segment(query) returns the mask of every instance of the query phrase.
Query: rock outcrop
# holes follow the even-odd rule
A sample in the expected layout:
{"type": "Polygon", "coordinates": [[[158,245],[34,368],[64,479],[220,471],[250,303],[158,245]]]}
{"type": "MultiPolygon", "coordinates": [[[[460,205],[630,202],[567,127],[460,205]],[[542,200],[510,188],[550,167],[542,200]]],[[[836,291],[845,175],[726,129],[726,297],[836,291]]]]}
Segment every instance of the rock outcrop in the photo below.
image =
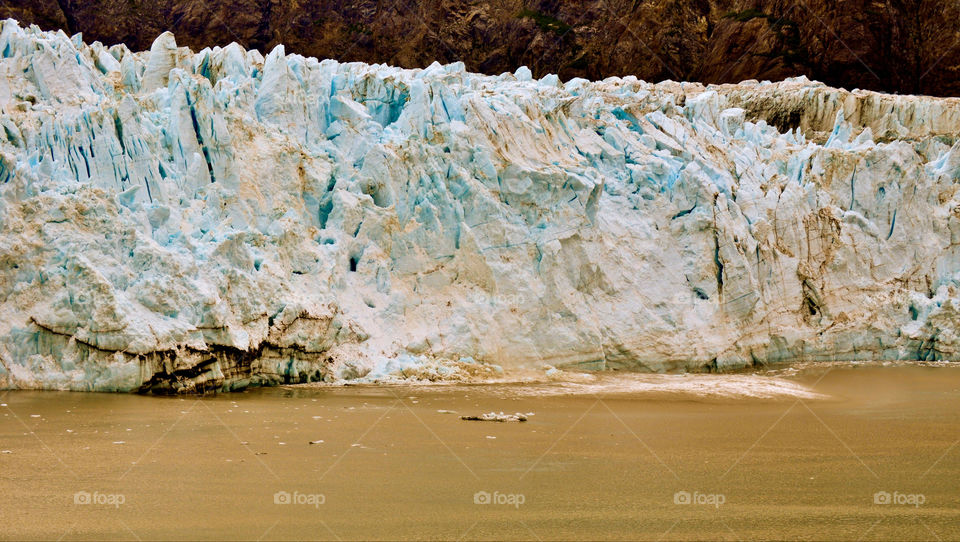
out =
{"type": "Polygon", "coordinates": [[[50,30],[62,29],[69,35],[82,31],[85,38],[109,44],[122,43],[135,50],[148,49],[156,36],[165,31],[175,32],[180,42],[196,50],[236,42],[265,53],[282,43],[291,54],[423,69],[436,60],[444,64],[462,60],[468,70],[496,75],[528,65],[536,78],[555,72],[564,81],[577,76],[593,80],[630,74],[647,81],[682,80],[721,83],[803,76],[838,87],[945,96],[960,96],[960,3],[956,0],[726,0],[504,0],[493,2],[468,0],[366,1],[320,0],[5,0],[0,6],[0,18],[10,17],[50,30]]]}
{"type": "Polygon", "coordinates": [[[23,27],[8,19],[0,31],[0,385],[5,387],[91,390],[192,391],[281,382],[409,376],[436,378],[523,367],[631,368],[647,370],[719,370],[794,360],[958,359],[960,292],[960,100],[843,91],[801,78],[774,83],[709,86],[686,83],[647,84],[632,77],[562,82],[554,75],[535,80],[526,67],[497,77],[472,74],[461,63],[418,70],[305,58],[275,47],[266,57],[235,45],[192,52],[164,33],[144,54],[23,27]]]}

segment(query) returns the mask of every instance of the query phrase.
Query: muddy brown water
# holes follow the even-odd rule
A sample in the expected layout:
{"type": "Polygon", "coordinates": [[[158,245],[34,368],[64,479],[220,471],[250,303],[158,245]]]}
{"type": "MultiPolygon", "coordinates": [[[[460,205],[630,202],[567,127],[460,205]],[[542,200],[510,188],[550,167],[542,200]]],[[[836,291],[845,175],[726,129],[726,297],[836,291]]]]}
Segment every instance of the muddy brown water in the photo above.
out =
{"type": "Polygon", "coordinates": [[[446,539],[651,539],[960,540],[960,367],[852,367],[826,365],[762,375],[645,376],[606,374],[588,382],[427,386],[275,388],[201,398],[11,391],[0,396],[0,539],[99,539],[446,539]],[[458,417],[492,411],[534,413],[526,423],[467,422],[458,417]]]}

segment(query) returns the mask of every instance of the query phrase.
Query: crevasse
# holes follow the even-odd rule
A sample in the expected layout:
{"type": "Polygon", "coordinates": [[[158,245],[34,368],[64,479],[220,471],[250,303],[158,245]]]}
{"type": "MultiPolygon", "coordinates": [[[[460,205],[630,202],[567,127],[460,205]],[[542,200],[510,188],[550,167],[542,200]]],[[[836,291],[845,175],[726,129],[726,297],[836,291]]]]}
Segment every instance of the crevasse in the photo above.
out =
{"type": "Polygon", "coordinates": [[[796,360],[957,360],[960,262],[960,100],[837,90],[803,79],[719,86],[613,78],[602,81],[531,79],[529,69],[493,77],[465,72],[461,63],[416,70],[306,58],[276,48],[265,57],[235,45],[192,53],[166,33],[144,54],[7,22],[0,33],[0,387],[171,392],[237,388],[270,383],[391,377],[458,378],[526,367],[633,368],[653,371],[723,369],[796,360]]]}

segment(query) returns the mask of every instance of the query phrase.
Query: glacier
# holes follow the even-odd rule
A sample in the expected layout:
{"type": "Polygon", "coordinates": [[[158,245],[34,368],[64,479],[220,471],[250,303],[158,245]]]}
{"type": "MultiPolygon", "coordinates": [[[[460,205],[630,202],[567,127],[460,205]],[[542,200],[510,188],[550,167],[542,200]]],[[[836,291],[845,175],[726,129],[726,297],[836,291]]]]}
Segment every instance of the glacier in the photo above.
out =
{"type": "Polygon", "coordinates": [[[561,82],[555,75],[535,80],[526,68],[496,76],[468,73],[459,63],[418,70],[305,58],[278,47],[265,56],[236,44],[193,52],[163,33],[145,53],[4,21],[0,34],[0,388],[130,391],[166,393],[240,389],[251,385],[400,378],[483,378],[514,370],[554,367],[581,370],[718,371],[800,360],[959,360],[960,208],[960,100],[833,89],[804,78],[714,86],[666,81],[655,85],[631,77],[561,82]]]}

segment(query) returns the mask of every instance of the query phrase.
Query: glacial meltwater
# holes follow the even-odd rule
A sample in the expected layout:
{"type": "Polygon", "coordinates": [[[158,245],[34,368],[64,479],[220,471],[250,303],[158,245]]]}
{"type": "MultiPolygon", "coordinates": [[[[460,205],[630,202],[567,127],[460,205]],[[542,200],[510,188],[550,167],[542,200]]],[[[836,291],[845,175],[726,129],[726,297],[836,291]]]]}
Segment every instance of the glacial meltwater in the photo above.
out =
{"type": "Polygon", "coordinates": [[[9,391],[0,398],[0,538],[5,539],[523,539],[864,539],[960,539],[960,369],[952,365],[810,364],[753,373],[718,375],[645,375],[626,373],[571,375],[551,381],[403,386],[302,386],[254,389],[241,393],[180,397],[9,391]],[[523,414],[524,422],[464,421],[460,417],[488,413],[523,414]]]}

